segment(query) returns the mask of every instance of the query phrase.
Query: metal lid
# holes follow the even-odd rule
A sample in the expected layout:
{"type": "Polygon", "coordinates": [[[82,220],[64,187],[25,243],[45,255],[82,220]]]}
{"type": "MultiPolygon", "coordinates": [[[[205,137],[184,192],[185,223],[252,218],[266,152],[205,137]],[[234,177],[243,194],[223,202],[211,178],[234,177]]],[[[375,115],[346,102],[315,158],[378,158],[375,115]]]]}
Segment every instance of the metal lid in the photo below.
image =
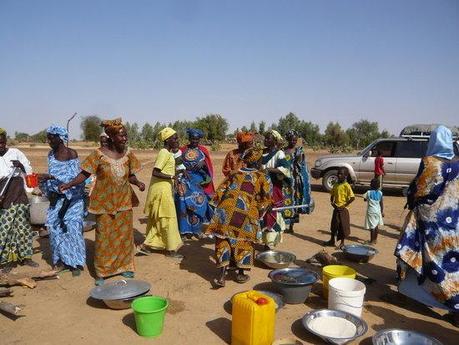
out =
{"type": "Polygon", "coordinates": [[[151,284],[147,282],[139,280],[118,280],[118,281],[107,283],[101,286],[94,287],[90,292],[90,296],[93,298],[103,300],[112,300],[129,298],[135,296],[148,292],[151,288],[151,284]]]}
{"type": "Polygon", "coordinates": [[[351,254],[363,256],[371,256],[376,254],[377,250],[374,248],[369,246],[353,244],[354,245],[346,245],[343,247],[343,251],[351,254]]]}
{"type": "Polygon", "coordinates": [[[316,272],[303,268],[284,268],[280,269],[274,270],[269,273],[269,276],[273,282],[288,285],[309,285],[315,283],[318,279],[318,275],[316,272]]]}

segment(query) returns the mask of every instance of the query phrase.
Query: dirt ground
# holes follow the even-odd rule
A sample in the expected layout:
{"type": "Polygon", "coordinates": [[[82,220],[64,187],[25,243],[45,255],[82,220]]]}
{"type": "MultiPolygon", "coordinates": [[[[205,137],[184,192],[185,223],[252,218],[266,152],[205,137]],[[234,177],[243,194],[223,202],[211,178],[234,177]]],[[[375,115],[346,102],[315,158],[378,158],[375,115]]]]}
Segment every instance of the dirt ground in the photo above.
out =
{"type": "MultiPolygon", "coordinates": [[[[133,313],[129,310],[110,310],[100,303],[88,298],[89,292],[94,286],[93,269],[94,231],[85,233],[88,257],[88,266],[80,277],[72,278],[70,273],[62,273],[59,280],[41,281],[35,289],[14,287],[14,297],[2,299],[13,303],[25,305],[24,316],[13,320],[0,314],[0,344],[127,344],[230,344],[231,332],[231,312],[229,300],[235,293],[254,288],[270,289],[268,274],[270,270],[257,264],[251,271],[251,280],[243,286],[229,279],[225,288],[214,290],[210,282],[217,271],[212,260],[213,245],[211,240],[186,242],[180,252],[186,256],[181,263],[160,254],[136,257],[136,278],[151,282],[153,294],[167,297],[170,303],[162,335],[154,340],[142,338],[136,334],[133,313]]],[[[365,305],[362,316],[368,325],[368,332],[351,344],[371,344],[371,336],[381,329],[392,328],[410,329],[431,335],[445,344],[458,344],[459,330],[444,319],[444,311],[431,309],[403,297],[396,292],[393,250],[399,234],[399,229],[406,213],[403,209],[404,199],[399,191],[385,191],[385,225],[380,233],[377,246],[379,253],[369,264],[358,264],[346,261],[340,257],[341,262],[356,269],[360,278],[370,278],[375,281],[366,284],[365,305]]],[[[295,225],[295,234],[286,234],[279,249],[295,253],[297,257],[296,266],[307,266],[305,260],[322,249],[321,242],[329,238],[329,224],[331,213],[328,194],[320,190],[320,181],[314,180],[313,191],[316,207],[314,214],[301,216],[301,223],[295,225]]],[[[304,330],[301,324],[301,317],[312,309],[327,308],[327,303],[321,296],[321,282],[317,282],[306,303],[297,305],[287,305],[277,313],[275,338],[295,337],[303,344],[324,344],[322,340],[304,330]]],[[[365,209],[363,199],[358,196],[350,208],[351,220],[351,241],[360,243],[369,238],[369,233],[363,229],[365,209]]],[[[45,172],[47,147],[21,147],[31,162],[36,172],[45,172]]],[[[41,269],[50,269],[50,257],[48,239],[44,238],[34,242],[34,260],[39,261],[41,269]]],[[[149,182],[155,153],[151,151],[135,151],[145,167],[138,176],[145,183],[149,182]]],[[[141,207],[135,209],[134,224],[136,241],[141,242],[145,231],[144,217],[141,207]]],[[[215,166],[217,183],[222,181],[221,169],[222,161],[228,147],[223,147],[222,151],[212,153],[215,166]]],[[[77,149],[82,159],[91,151],[87,148],[77,149]]],[[[307,152],[311,166],[317,156],[317,152],[307,152]]],[[[147,194],[136,191],[142,206],[147,194]]],[[[365,191],[357,188],[357,196],[365,191]]]]}

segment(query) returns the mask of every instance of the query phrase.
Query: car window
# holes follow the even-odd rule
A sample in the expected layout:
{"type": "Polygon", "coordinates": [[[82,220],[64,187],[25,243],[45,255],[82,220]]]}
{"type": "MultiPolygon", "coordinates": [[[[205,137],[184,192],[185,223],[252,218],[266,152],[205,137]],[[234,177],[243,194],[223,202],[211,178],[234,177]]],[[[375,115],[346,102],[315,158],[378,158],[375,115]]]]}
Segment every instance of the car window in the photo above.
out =
{"type": "Polygon", "coordinates": [[[427,149],[428,141],[401,141],[397,143],[395,152],[395,156],[401,158],[420,158],[424,157],[427,149]]]}
{"type": "Polygon", "coordinates": [[[395,142],[387,141],[383,141],[385,142],[380,142],[375,145],[372,149],[372,156],[375,157],[377,156],[377,152],[379,151],[382,153],[383,157],[393,157],[395,142]]]}

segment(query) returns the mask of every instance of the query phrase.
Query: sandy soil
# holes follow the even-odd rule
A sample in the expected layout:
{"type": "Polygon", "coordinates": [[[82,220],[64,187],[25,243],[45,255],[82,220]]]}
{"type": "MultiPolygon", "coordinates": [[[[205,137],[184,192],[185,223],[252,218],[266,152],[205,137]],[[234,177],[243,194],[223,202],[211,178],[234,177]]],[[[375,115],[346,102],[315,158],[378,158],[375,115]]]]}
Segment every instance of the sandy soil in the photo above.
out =
{"type": "MultiPolygon", "coordinates": [[[[26,305],[23,316],[15,320],[0,315],[0,344],[148,344],[230,344],[231,316],[229,300],[235,293],[253,288],[270,288],[267,269],[256,264],[251,273],[251,280],[242,286],[229,279],[226,288],[215,290],[210,283],[216,272],[212,259],[213,247],[211,240],[186,242],[181,251],[186,257],[181,263],[157,254],[150,256],[136,257],[136,278],[148,281],[152,284],[151,293],[167,297],[170,303],[163,334],[155,340],[145,339],[136,334],[133,316],[130,310],[111,310],[88,298],[88,293],[94,285],[92,262],[94,247],[94,231],[85,233],[88,256],[88,267],[80,277],[74,278],[68,273],[62,274],[59,280],[39,282],[36,289],[14,288],[14,297],[2,300],[26,305]]],[[[379,330],[394,327],[419,331],[435,337],[445,344],[457,344],[459,333],[449,322],[443,319],[444,311],[429,309],[396,293],[393,249],[399,234],[399,228],[405,214],[403,208],[404,200],[399,191],[385,191],[385,224],[376,247],[380,252],[369,264],[357,264],[340,259],[344,263],[356,269],[360,277],[374,279],[367,287],[365,306],[362,316],[369,326],[368,333],[351,344],[371,344],[371,336],[379,330]]],[[[331,211],[328,194],[321,191],[319,181],[314,181],[313,196],[316,202],[316,209],[312,215],[302,216],[300,224],[296,225],[294,234],[287,234],[279,248],[295,253],[298,259],[295,264],[299,266],[306,266],[305,260],[322,249],[321,242],[328,239],[331,211]]],[[[321,283],[317,283],[305,304],[287,306],[278,312],[276,322],[276,339],[291,336],[295,337],[303,344],[324,344],[321,340],[305,331],[301,325],[301,317],[309,310],[328,307],[321,295],[321,283]]],[[[368,239],[369,233],[363,229],[365,206],[362,198],[358,197],[350,208],[352,229],[351,242],[361,242],[368,239]]],[[[47,147],[22,148],[37,172],[45,172],[47,147]]],[[[49,269],[50,259],[48,239],[40,239],[34,243],[34,260],[38,261],[42,269],[49,269]]],[[[154,151],[136,151],[144,166],[139,178],[148,184],[155,155],[154,151]]],[[[134,220],[136,241],[142,241],[145,227],[141,208],[136,208],[134,220]]],[[[212,153],[217,173],[216,182],[222,181],[221,166],[225,151],[212,153]]],[[[87,148],[77,150],[82,158],[91,151],[87,148]]],[[[309,158],[311,164],[318,154],[310,151],[309,158]]],[[[147,193],[137,193],[142,205],[147,193]]],[[[365,190],[356,190],[359,195],[365,190]]]]}

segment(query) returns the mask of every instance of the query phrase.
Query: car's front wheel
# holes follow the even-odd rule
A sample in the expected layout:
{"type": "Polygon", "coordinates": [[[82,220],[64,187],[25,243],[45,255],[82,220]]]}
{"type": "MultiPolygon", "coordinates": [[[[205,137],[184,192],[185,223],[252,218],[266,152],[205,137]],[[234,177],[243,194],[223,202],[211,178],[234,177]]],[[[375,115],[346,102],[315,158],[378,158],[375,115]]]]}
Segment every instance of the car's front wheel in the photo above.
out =
{"type": "Polygon", "coordinates": [[[322,185],[324,189],[328,192],[330,192],[333,187],[333,186],[338,180],[338,170],[336,170],[332,169],[332,170],[327,171],[324,175],[322,179],[322,185]]]}

